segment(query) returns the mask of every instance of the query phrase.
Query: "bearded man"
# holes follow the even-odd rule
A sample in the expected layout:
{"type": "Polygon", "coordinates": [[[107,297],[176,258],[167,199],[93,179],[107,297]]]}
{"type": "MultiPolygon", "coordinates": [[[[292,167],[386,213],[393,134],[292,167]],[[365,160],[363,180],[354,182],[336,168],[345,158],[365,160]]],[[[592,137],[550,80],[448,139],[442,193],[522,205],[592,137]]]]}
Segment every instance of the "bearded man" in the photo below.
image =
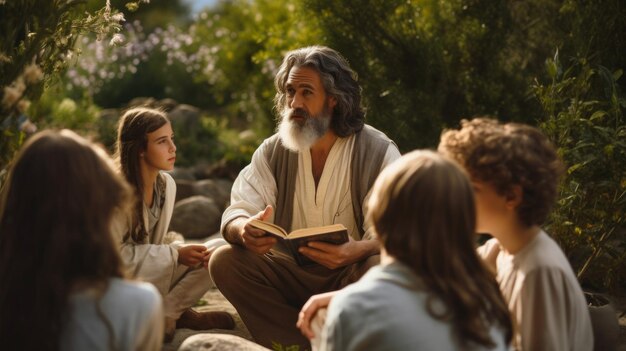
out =
{"type": "Polygon", "coordinates": [[[302,306],[311,295],[341,288],[359,278],[379,260],[379,244],[374,238],[372,225],[363,219],[368,210],[364,207],[374,181],[382,169],[401,156],[395,144],[381,132],[364,123],[364,112],[361,106],[361,90],[347,61],[337,52],[327,47],[313,46],[288,52],[275,78],[276,89],[275,106],[279,116],[278,132],[264,141],[254,154],[250,165],[243,169],[233,185],[230,205],[223,214],[221,228],[223,236],[232,245],[222,247],[212,255],[209,266],[214,282],[226,298],[234,305],[256,342],[266,347],[299,345],[301,350],[311,349],[309,342],[296,327],[297,316],[302,306]],[[350,241],[340,245],[312,241],[300,251],[319,265],[299,267],[292,258],[278,249],[277,240],[249,224],[252,218],[277,223],[289,232],[296,229],[342,223],[348,230],[350,241]]]}

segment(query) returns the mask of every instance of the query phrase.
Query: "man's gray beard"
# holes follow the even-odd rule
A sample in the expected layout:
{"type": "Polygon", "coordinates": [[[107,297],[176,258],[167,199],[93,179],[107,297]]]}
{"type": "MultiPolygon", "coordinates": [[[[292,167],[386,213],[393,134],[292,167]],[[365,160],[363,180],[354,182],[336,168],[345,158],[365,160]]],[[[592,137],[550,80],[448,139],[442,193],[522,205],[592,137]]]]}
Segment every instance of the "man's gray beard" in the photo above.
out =
{"type": "Polygon", "coordinates": [[[330,125],[331,117],[326,108],[318,115],[306,118],[303,126],[290,119],[291,110],[287,109],[282,112],[278,132],[284,146],[290,150],[295,152],[299,152],[307,150],[321,138],[328,130],[330,125]]]}

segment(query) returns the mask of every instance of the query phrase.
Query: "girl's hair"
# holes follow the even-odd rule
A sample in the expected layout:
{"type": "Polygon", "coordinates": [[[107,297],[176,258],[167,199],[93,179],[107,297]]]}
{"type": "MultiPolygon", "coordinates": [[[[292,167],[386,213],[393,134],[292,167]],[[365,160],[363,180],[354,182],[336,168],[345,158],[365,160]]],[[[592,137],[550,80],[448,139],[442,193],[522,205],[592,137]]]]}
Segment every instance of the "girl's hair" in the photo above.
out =
{"type": "Polygon", "coordinates": [[[375,183],[369,205],[371,209],[368,214],[379,239],[389,255],[411,268],[422,280],[430,296],[426,306],[429,313],[434,318],[451,323],[458,339],[465,346],[477,345],[496,346],[490,336],[490,325],[496,325],[505,329],[507,342],[511,340],[512,328],[509,312],[494,278],[477,255],[474,245],[475,227],[475,206],[472,188],[463,170],[453,162],[431,151],[414,151],[405,155],[384,170],[375,183]],[[436,300],[442,301],[445,308],[441,311],[436,300]]]}
{"type": "Polygon", "coordinates": [[[74,288],[81,285],[101,287],[100,292],[104,290],[110,277],[123,277],[122,263],[110,231],[111,221],[114,211],[123,210],[123,205],[130,197],[130,188],[116,172],[110,159],[103,150],[68,130],[57,132],[45,131],[33,136],[18,153],[3,190],[0,205],[0,339],[7,349],[36,350],[57,350],[67,314],[68,299],[74,288]]]}
{"type": "Polygon", "coordinates": [[[135,195],[134,204],[131,219],[130,235],[133,241],[140,243],[144,241],[148,234],[144,227],[143,208],[143,201],[144,195],[143,186],[143,182],[140,169],[140,154],[146,150],[148,139],[147,134],[155,131],[170,122],[163,111],[149,108],[139,107],[127,110],[121,117],[119,122],[116,146],[115,159],[118,164],[119,170],[134,189],[135,195]]]}

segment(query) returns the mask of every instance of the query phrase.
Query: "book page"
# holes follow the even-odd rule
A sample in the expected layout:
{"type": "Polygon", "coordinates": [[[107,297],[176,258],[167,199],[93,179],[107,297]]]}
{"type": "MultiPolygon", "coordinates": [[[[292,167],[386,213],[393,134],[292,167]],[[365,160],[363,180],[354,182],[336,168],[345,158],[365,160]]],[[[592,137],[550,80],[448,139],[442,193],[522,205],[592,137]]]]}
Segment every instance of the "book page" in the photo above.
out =
{"type": "Polygon", "coordinates": [[[253,219],[250,223],[253,227],[266,231],[268,234],[272,234],[278,236],[282,238],[286,238],[288,234],[286,233],[284,229],[277,225],[272,223],[263,221],[257,219],[253,219]]]}
{"type": "Polygon", "coordinates": [[[342,231],[347,231],[346,227],[342,224],[335,224],[331,225],[318,227],[305,228],[292,231],[291,233],[286,236],[290,239],[297,238],[316,235],[327,233],[342,231]]]}

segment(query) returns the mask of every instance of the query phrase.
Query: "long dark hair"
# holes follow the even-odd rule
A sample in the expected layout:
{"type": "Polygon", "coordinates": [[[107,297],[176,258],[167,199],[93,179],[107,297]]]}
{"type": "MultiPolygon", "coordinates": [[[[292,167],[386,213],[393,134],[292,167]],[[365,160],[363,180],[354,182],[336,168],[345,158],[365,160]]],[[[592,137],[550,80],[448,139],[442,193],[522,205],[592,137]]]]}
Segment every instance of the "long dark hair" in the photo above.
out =
{"type": "Polygon", "coordinates": [[[340,137],[345,137],[357,133],[364,127],[365,113],[361,105],[361,89],[357,81],[357,75],[350,67],[346,59],[341,56],[338,52],[330,48],[322,46],[310,46],[291,51],[287,53],[279,69],[274,81],[277,92],[274,99],[276,111],[280,117],[286,106],[286,84],[290,71],[295,67],[309,67],[318,72],[326,93],[336,99],[337,103],[333,110],[331,125],[332,130],[340,137]]]}
{"type": "Polygon", "coordinates": [[[131,237],[136,243],[143,243],[148,234],[144,227],[143,208],[143,200],[144,196],[143,185],[143,181],[140,170],[140,154],[146,150],[148,138],[147,134],[155,131],[170,122],[163,111],[149,108],[139,107],[130,109],[123,114],[119,122],[115,158],[120,171],[133,188],[135,192],[135,197],[131,220],[131,228],[129,228],[131,237]]]}
{"type": "Polygon", "coordinates": [[[423,281],[428,292],[432,294],[426,309],[434,318],[451,323],[460,343],[465,346],[482,345],[489,347],[496,346],[489,334],[490,325],[496,325],[506,330],[506,341],[510,342],[512,334],[512,324],[508,309],[495,280],[475,251],[474,244],[476,218],[473,192],[468,178],[459,166],[440,155],[430,151],[414,151],[404,156],[385,169],[376,182],[371,196],[369,216],[381,242],[389,254],[412,269],[423,281]],[[444,302],[445,310],[436,310],[434,302],[437,298],[444,302]]]}
{"type": "Polygon", "coordinates": [[[45,131],[30,138],[18,154],[10,172],[0,203],[0,337],[3,347],[18,350],[57,350],[67,311],[69,294],[79,284],[106,288],[109,277],[123,277],[122,263],[110,232],[112,215],[130,196],[130,188],[115,171],[113,164],[104,151],[69,130],[59,132],[45,131]]]}

